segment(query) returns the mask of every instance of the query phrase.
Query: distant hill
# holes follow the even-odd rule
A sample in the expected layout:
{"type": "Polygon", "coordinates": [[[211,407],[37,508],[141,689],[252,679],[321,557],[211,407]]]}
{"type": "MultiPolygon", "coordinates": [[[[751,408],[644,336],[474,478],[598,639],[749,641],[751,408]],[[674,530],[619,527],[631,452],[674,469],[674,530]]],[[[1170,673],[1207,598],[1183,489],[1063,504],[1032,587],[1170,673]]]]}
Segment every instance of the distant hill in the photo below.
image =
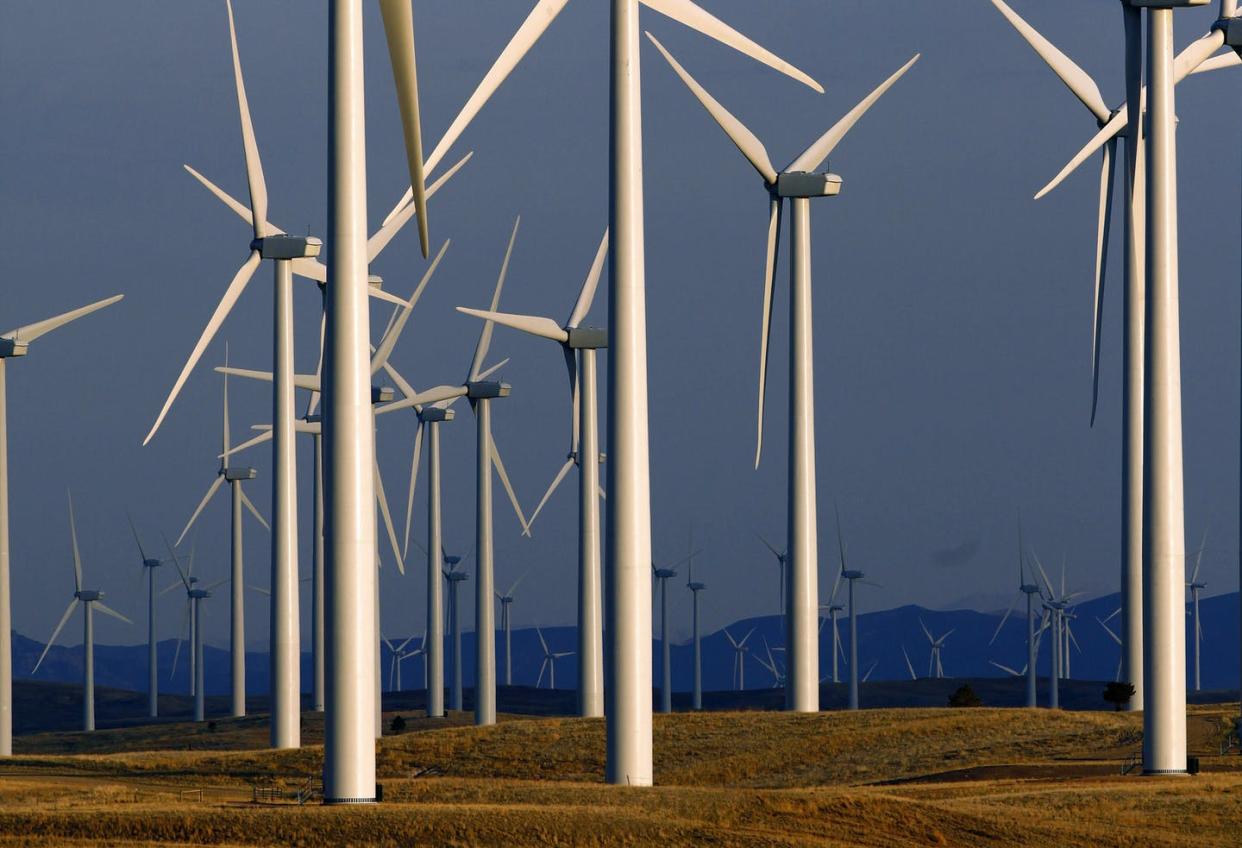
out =
{"type": "MultiPolygon", "coordinates": [[[[903,645],[919,678],[928,675],[929,648],[920,620],[937,636],[952,630],[941,655],[944,672],[948,677],[979,679],[1005,677],[989,659],[1020,670],[1025,663],[1025,613],[1016,609],[991,645],[1001,614],[962,610],[942,611],[911,605],[858,615],[859,666],[863,674],[874,666],[870,682],[910,680],[902,651],[903,645]]],[[[1204,634],[1202,680],[1204,690],[1232,690],[1238,686],[1239,666],[1238,593],[1230,593],[1200,601],[1204,634]]],[[[1119,657],[1118,647],[1097,623],[1118,608],[1118,594],[1085,601],[1073,610],[1078,617],[1070,623],[1078,646],[1072,652],[1070,668],[1073,678],[1097,681],[1113,680],[1119,657]]],[[[96,645],[96,686],[138,691],[146,690],[146,645],[96,645]]],[[[763,616],[736,621],[726,629],[739,640],[753,629],[744,663],[747,689],[771,688],[773,680],[755,657],[765,656],[764,639],[780,662],[784,639],[779,616],[763,616]]],[[[734,653],[722,629],[702,636],[703,687],[708,691],[732,690],[734,653]]],[[[535,629],[513,630],[513,684],[535,686],[543,654],[535,629]]],[[[82,646],[52,647],[33,681],[78,683],[82,674],[82,646]]],[[[182,647],[174,676],[172,672],[177,641],[170,639],[158,643],[161,693],[188,694],[189,677],[186,646],[182,647]]],[[[204,646],[206,690],[210,696],[229,693],[228,651],[214,646],[204,646]]],[[[673,690],[687,692],[692,686],[692,645],[688,642],[671,647],[673,690]]],[[[21,681],[34,665],[44,644],[14,633],[14,675],[21,681]]],[[[247,694],[261,696],[268,692],[267,653],[250,651],[247,655],[247,694]]],[[[547,627],[542,632],[553,652],[576,649],[576,627],[547,627]]],[[[405,689],[423,688],[423,658],[405,660],[402,675],[405,689]]],[[[557,688],[576,688],[576,660],[571,655],[557,662],[557,688]]],[[[463,633],[463,664],[466,686],[473,686],[474,633],[463,633]]],[[[831,628],[827,623],[820,633],[821,676],[831,672],[831,628]]],[[[1049,663],[1049,639],[1042,640],[1037,671],[1046,676],[1049,663]]],[[[498,679],[503,681],[503,639],[497,636],[498,679]]],[[[660,656],[658,639],[653,641],[653,671],[659,680],[660,656]]],[[[840,623],[842,643],[848,657],[848,620],[842,616],[840,623]]],[[[303,687],[310,681],[310,655],[306,653],[302,663],[303,687]]],[[[390,666],[390,652],[381,648],[386,687],[390,666]]],[[[841,681],[849,675],[845,660],[838,660],[841,681]]],[[[1116,631],[1118,620],[1109,623],[1116,631]]]]}

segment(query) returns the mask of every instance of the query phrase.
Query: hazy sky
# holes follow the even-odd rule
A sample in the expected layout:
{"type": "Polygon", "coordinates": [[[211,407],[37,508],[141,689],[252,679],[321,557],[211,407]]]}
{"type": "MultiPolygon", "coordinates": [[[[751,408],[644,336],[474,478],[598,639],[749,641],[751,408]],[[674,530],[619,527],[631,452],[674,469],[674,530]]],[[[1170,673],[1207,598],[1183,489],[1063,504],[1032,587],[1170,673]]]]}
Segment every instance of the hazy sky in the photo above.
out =
{"type": "MultiPolygon", "coordinates": [[[[1091,307],[1098,159],[1038,203],[1031,196],[1094,132],[1097,125],[986,0],[894,6],[858,0],[705,0],[704,6],[822,81],[823,97],[648,10],[643,21],[696,77],[763,139],[777,165],[787,162],[917,50],[924,57],[854,129],[830,160],[845,190],[813,205],[821,588],[826,598],[837,563],[831,504],[839,500],[852,564],[884,584],[867,605],[1001,603],[1013,592],[1017,511],[1045,563],[1067,556],[1075,589],[1116,590],[1120,504],[1120,259],[1109,279],[1100,421],[1089,430],[1091,307]]],[[[150,447],[139,443],[246,249],[250,230],[181,170],[189,162],[238,198],[247,198],[223,2],[6,2],[0,12],[0,319],[6,329],[121,291],[123,303],[42,340],[9,369],[14,627],[44,639],[72,591],[64,490],[74,489],[87,580],[140,622],[144,585],[124,514],[128,506],[153,549],[162,530],[174,538],[216,473],[222,383],[213,372],[228,339],[235,365],[271,368],[271,270],[262,268],[150,447]]],[[[764,465],[752,469],[766,198],[755,174],[650,46],[643,43],[647,258],[654,549],[662,560],[682,557],[693,525],[708,626],[776,609],[775,563],[753,535],[783,536],[788,284],[782,249],[764,465]]],[[[462,379],[479,326],[451,307],[486,303],[515,214],[523,219],[501,308],[565,319],[607,219],[607,3],[574,0],[455,147],[476,156],[430,204],[432,241],[455,240],[392,360],[418,386],[462,379]]],[[[1237,69],[1188,80],[1178,89],[1187,544],[1209,532],[1204,574],[1212,592],[1236,588],[1239,358],[1239,154],[1242,76],[1237,69]]],[[[240,48],[271,200],[270,220],[292,231],[326,234],[326,2],[237,0],[240,48]]],[[[491,359],[508,356],[512,397],[494,405],[495,434],[522,501],[531,509],[567,452],[569,418],[561,357],[551,344],[498,328],[491,359]]],[[[436,140],[533,3],[465,0],[415,4],[425,138],[436,140]]],[[[571,477],[526,541],[497,486],[497,587],[530,570],[514,609],[515,623],[570,624],[575,612],[575,502],[571,477]]],[[[1116,0],[1015,0],[1015,8],[1095,77],[1110,104],[1123,100],[1121,18],[1116,0]]],[[[377,7],[367,2],[368,182],[375,226],[405,188],[405,161],[377,7]]],[[[459,553],[473,546],[474,422],[464,403],[444,433],[446,542],[459,553]]],[[[412,551],[406,579],[384,562],[384,629],[392,634],[422,629],[425,563],[412,551]]],[[[414,419],[404,413],[381,420],[379,446],[389,496],[402,522],[414,419]]],[[[227,575],[227,508],[223,497],[199,520],[199,570],[207,581],[227,575]]],[[[424,269],[411,228],[372,266],[390,290],[407,296],[424,269]]],[[[297,292],[298,370],[315,368],[319,294],[303,280],[297,292]]],[[[233,382],[234,433],[271,418],[267,387],[233,382]]],[[[247,581],[267,586],[269,536],[247,524],[247,581]]],[[[309,439],[301,448],[303,571],[309,573],[309,439]]],[[[1208,27],[1215,8],[1176,14],[1179,48],[1208,27]]],[[[269,453],[257,450],[251,496],[265,511],[270,495],[269,453]]],[[[266,599],[250,594],[249,640],[266,641],[266,599]]],[[[99,619],[101,641],[140,641],[144,629],[99,619]]],[[[181,609],[175,592],[161,601],[161,636],[173,635],[181,609]]],[[[226,639],[227,598],[207,611],[209,638],[226,639]]],[[[419,488],[416,535],[425,538],[424,485],[419,488]]],[[[605,322],[603,291],[591,323],[605,322]]],[[[690,596],[675,593],[679,620],[690,596]]]]}

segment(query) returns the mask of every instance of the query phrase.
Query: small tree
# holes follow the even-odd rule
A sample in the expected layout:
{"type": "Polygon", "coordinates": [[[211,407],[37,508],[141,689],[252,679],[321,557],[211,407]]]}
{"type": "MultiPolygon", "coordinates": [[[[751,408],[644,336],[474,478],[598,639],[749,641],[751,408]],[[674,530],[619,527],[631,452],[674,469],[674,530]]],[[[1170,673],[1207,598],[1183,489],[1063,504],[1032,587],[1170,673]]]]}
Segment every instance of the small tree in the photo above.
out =
{"type": "Polygon", "coordinates": [[[982,706],[982,702],[969,684],[964,684],[955,691],[949,698],[948,703],[950,707],[978,707],[982,706]]]}
{"type": "Polygon", "coordinates": [[[400,734],[405,732],[407,724],[403,716],[397,714],[392,720],[390,724],[390,732],[393,734],[400,734]]]}
{"type": "Polygon", "coordinates": [[[1135,689],[1134,685],[1126,682],[1111,682],[1106,685],[1103,695],[1105,701],[1113,704],[1116,712],[1122,710],[1124,705],[1128,704],[1135,693],[1135,689]]]}
{"type": "Polygon", "coordinates": [[[217,728],[215,721],[209,721],[207,724],[207,728],[208,732],[214,733],[217,728]]]}

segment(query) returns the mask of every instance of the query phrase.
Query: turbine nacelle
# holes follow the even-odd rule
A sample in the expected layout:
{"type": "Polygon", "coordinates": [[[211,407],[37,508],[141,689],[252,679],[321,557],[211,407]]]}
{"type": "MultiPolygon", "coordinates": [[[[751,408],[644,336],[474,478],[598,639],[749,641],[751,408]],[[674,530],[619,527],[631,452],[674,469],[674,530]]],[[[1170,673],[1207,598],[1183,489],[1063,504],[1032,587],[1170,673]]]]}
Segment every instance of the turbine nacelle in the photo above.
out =
{"type": "Polygon", "coordinates": [[[395,397],[395,393],[393,387],[383,386],[371,386],[371,403],[374,405],[393,401],[395,397]]]}
{"type": "Polygon", "coordinates": [[[565,328],[569,339],[564,343],[571,349],[606,349],[608,345],[608,332],[607,328],[582,327],[565,328]]]}
{"type": "Polygon", "coordinates": [[[252,251],[258,251],[263,259],[280,260],[289,260],[303,258],[309,258],[318,256],[322,248],[322,241],[318,238],[307,236],[303,237],[280,234],[252,240],[250,247],[252,251]]]}
{"type": "Polygon", "coordinates": [[[848,580],[854,580],[864,578],[864,573],[857,570],[842,570],[842,576],[848,580]]]}
{"type": "Polygon", "coordinates": [[[1217,23],[1225,33],[1225,46],[1232,48],[1242,57],[1242,15],[1241,16],[1217,23]]]}
{"type": "Polygon", "coordinates": [[[445,574],[446,579],[451,582],[460,582],[468,580],[468,573],[453,571],[445,574]]]}
{"type": "Polygon", "coordinates": [[[154,568],[159,567],[163,564],[161,560],[155,559],[143,559],[143,566],[146,568],[154,568]]]}
{"type": "Polygon", "coordinates": [[[1127,4],[1134,8],[1163,9],[1169,9],[1204,6],[1209,4],[1212,0],[1124,0],[1127,4]]]}
{"type": "Polygon", "coordinates": [[[1026,594],[1031,595],[1037,594],[1041,591],[1038,586],[1033,584],[1024,584],[1020,586],[1020,591],[1026,594]]]}
{"type": "Polygon", "coordinates": [[[833,173],[801,172],[784,172],[778,174],[776,183],[772,190],[775,197],[786,198],[811,198],[839,195],[843,182],[841,177],[833,173]]]}
{"type": "Polygon", "coordinates": [[[511,385],[497,381],[471,381],[464,384],[467,390],[466,397],[472,401],[476,400],[497,398],[510,396],[511,385]]]}
{"type": "Polygon", "coordinates": [[[455,412],[450,409],[446,409],[435,406],[424,406],[418,414],[419,420],[425,423],[452,421],[455,417],[455,412]]]}
{"type": "Polygon", "coordinates": [[[82,590],[75,592],[75,597],[79,600],[87,603],[100,600],[104,597],[104,593],[102,591],[94,590],[82,590]]]}
{"type": "Polygon", "coordinates": [[[699,582],[692,582],[687,584],[688,588],[693,592],[697,592],[706,589],[706,584],[699,582]]]}
{"type": "Polygon", "coordinates": [[[24,356],[28,354],[28,344],[17,339],[7,338],[0,338],[0,358],[8,358],[24,356]]]}
{"type": "Polygon", "coordinates": [[[211,591],[204,589],[192,589],[188,591],[188,597],[193,600],[199,600],[206,599],[211,597],[211,591]]]}
{"type": "Polygon", "coordinates": [[[668,579],[676,576],[676,570],[666,568],[654,569],[654,576],[659,579],[668,579]]]}
{"type": "Polygon", "coordinates": [[[258,471],[254,468],[244,467],[230,467],[222,470],[222,474],[227,482],[231,482],[255,479],[258,471]]]}

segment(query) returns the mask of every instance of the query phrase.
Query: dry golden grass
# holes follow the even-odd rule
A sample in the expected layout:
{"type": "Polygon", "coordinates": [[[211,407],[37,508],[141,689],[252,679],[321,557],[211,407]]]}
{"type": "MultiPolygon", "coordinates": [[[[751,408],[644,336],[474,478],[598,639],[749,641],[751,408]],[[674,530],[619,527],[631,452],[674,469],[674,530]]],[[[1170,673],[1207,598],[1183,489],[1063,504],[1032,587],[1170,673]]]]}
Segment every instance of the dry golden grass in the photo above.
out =
{"type": "MultiPolygon", "coordinates": [[[[383,739],[378,764],[385,787],[384,805],[357,809],[249,805],[249,782],[278,776],[290,784],[319,769],[321,748],[292,752],[245,750],[125,752],[21,756],[5,764],[0,782],[0,845],[411,845],[531,845],[1121,846],[1238,845],[1234,824],[1242,814],[1242,772],[1226,770],[1237,758],[1204,757],[1210,773],[1196,778],[1143,779],[1119,775],[1120,762],[1137,747],[1138,716],[1115,713],[1053,713],[1048,711],[927,709],[798,715],[750,712],[656,716],[656,788],[622,789],[602,785],[603,722],[575,719],[504,721],[493,728],[443,727],[383,739]],[[209,786],[203,801],[182,791],[189,786],[209,786]],[[413,778],[414,770],[435,767],[439,776],[413,778]]],[[[1196,708],[1190,715],[1192,746],[1206,756],[1225,708],[1196,708]]],[[[232,741],[244,745],[252,730],[238,727],[232,741]]],[[[122,748],[142,745],[138,735],[120,741],[122,748]]]]}

